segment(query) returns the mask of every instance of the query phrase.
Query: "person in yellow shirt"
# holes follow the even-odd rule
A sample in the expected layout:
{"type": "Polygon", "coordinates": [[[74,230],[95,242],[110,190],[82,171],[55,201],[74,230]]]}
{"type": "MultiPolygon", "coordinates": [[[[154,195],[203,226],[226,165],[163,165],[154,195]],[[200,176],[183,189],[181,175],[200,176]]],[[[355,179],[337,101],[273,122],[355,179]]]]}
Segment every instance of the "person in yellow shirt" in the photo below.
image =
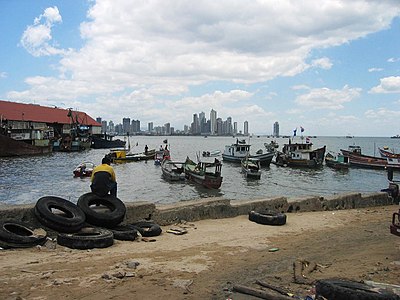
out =
{"type": "Polygon", "coordinates": [[[114,170],[110,165],[111,161],[109,157],[105,156],[102,160],[102,164],[95,167],[92,173],[91,180],[91,184],[90,186],[93,193],[101,197],[108,195],[109,192],[113,197],[117,197],[117,187],[116,176],[114,170]]]}

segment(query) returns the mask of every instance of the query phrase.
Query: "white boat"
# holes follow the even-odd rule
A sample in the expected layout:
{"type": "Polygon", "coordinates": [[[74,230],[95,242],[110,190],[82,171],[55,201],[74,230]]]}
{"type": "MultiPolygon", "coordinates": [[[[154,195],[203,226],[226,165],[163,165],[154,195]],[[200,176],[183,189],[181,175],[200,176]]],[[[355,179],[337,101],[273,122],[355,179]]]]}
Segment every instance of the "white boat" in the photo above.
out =
{"type": "Polygon", "coordinates": [[[245,157],[259,159],[260,165],[265,166],[269,166],[275,154],[275,153],[270,151],[264,152],[262,150],[255,154],[254,155],[250,154],[250,149],[251,145],[246,143],[242,141],[237,140],[236,143],[230,145],[226,145],[223,153],[222,154],[222,160],[227,161],[240,163],[245,157]]]}
{"type": "Polygon", "coordinates": [[[185,180],[184,164],[186,163],[182,162],[174,162],[169,159],[164,159],[161,163],[161,167],[164,179],[168,181],[178,181],[185,180]]]}

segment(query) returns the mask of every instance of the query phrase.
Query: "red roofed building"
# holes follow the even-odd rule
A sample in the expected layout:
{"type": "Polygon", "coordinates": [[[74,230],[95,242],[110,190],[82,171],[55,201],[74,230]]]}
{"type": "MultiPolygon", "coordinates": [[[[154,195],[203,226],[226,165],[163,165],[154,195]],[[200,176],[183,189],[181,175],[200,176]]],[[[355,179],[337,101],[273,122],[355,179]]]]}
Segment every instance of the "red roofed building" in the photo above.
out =
{"type": "Polygon", "coordinates": [[[69,133],[71,129],[77,126],[87,126],[91,134],[101,134],[101,124],[97,122],[91,117],[84,112],[76,111],[69,109],[63,109],[55,107],[49,107],[32,104],[27,104],[0,100],[0,122],[4,130],[5,126],[13,131],[24,129],[43,129],[41,130],[51,129],[56,137],[64,133],[69,133]]]}

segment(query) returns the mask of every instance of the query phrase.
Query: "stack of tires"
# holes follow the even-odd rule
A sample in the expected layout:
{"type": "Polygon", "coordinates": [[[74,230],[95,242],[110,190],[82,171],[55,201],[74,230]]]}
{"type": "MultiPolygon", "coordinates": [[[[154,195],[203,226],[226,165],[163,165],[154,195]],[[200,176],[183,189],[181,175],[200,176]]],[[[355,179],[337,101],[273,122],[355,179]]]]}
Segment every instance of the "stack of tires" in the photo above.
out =
{"type": "Polygon", "coordinates": [[[113,245],[114,239],[121,240],[132,241],[136,239],[139,233],[143,236],[155,236],[161,234],[161,227],[151,222],[140,222],[128,225],[120,225],[126,216],[126,208],[123,202],[119,199],[110,195],[101,197],[91,193],[87,193],[80,196],[76,204],[60,197],[48,196],[40,198],[37,202],[34,209],[34,214],[41,224],[48,228],[57,232],[57,244],[75,249],[105,248],[113,245]]]}
{"type": "Polygon", "coordinates": [[[87,193],[80,197],[77,205],[63,198],[51,196],[42,197],[37,202],[34,209],[34,214],[41,224],[48,228],[57,232],[57,244],[75,249],[105,248],[114,244],[114,235],[112,231],[105,228],[117,226],[124,218],[126,210],[124,203],[120,199],[111,196],[99,197],[91,193],[87,193]],[[101,206],[102,210],[99,213],[95,206],[101,206]]]}

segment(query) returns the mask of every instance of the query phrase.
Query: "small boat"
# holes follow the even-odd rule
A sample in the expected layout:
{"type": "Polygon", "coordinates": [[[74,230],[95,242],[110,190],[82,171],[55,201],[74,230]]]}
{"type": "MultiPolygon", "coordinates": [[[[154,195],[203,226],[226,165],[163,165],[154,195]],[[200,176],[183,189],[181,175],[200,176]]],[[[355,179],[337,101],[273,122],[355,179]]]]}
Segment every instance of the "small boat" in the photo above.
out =
{"type": "Polygon", "coordinates": [[[26,156],[35,155],[39,155],[48,154],[52,152],[52,145],[49,140],[34,140],[29,143],[22,140],[16,140],[12,138],[2,134],[0,134],[0,157],[26,156]]]}
{"type": "Polygon", "coordinates": [[[73,171],[74,177],[91,177],[94,167],[95,169],[95,164],[91,162],[81,162],[73,171]]]}
{"type": "MultiPolygon", "coordinates": [[[[348,147],[348,150],[341,149],[342,154],[349,159],[350,166],[358,167],[362,168],[379,169],[386,169],[389,163],[388,160],[392,158],[385,158],[366,155],[362,154],[360,146],[353,145],[348,147]]],[[[391,167],[396,170],[400,170],[400,162],[394,157],[390,163],[391,167]]]]}
{"type": "Polygon", "coordinates": [[[202,154],[203,157],[213,157],[218,156],[222,153],[221,152],[220,150],[214,150],[212,151],[203,151],[202,154]]]}
{"type": "Polygon", "coordinates": [[[281,152],[279,151],[276,153],[275,164],[279,166],[301,167],[312,168],[317,168],[322,166],[324,159],[325,154],[326,146],[321,147],[313,150],[312,143],[291,143],[289,138],[289,143],[284,145],[281,152]]]}
{"type": "Polygon", "coordinates": [[[130,154],[127,150],[116,150],[112,151],[108,154],[110,158],[113,163],[120,163],[136,161],[141,161],[145,160],[145,161],[149,160],[153,160],[155,157],[156,149],[152,149],[147,151],[147,153],[143,152],[130,154]]]}
{"type": "Polygon", "coordinates": [[[389,151],[388,147],[380,148],[378,146],[378,149],[382,158],[400,158],[400,153],[396,153],[393,151],[389,151]]]}
{"type": "Polygon", "coordinates": [[[242,159],[241,164],[242,169],[242,173],[245,174],[246,178],[256,179],[260,179],[261,178],[261,174],[260,163],[258,159],[250,158],[246,157],[242,159]]]}
{"type": "Polygon", "coordinates": [[[270,143],[264,143],[265,148],[269,151],[272,152],[276,151],[276,150],[279,146],[279,145],[276,141],[272,141],[271,139],[270,143]]]}
{"type": "Polygon", "coordinates": [[[251,145],[246,143],[243,139],[242,141],[237,140],[236,143],[230,145],[226,145],[223,153],[222,154],[222,158],[224,161],[235,162],[240,163],[243,158],[247,157],[251,158],[255,158],[259,160],[262,166],[269,166],[275,154],[275,152],[268,151],[264,154],[262,150],[255,154],[250,154],[250,149],[251,145]]]}
{"type": "Polygon", "coordinates": [[[164,159],[164,150],[160,150],[155,152],[155,156],[154,160],[155,158],[154,164],[157,165],[161,165],[164,159]]]}
{"type": "Polygon", "coordinates": [[[161,165],[162,173],[164,178],[168,181],[180,181],[185,180],[184,164],[186,163],[182,162],[174,162],[169,159],[163,159],[161,165]]]}
{"type": "Polygon", "coordinates": [[[119,139],[113,139],[114,136],[106,134],[102,135],[91,135],[90,139],[91,141],[91,145],[90,147],[94,149],[117,148],[124,148],[127,141],[123,141],[119,139]]]}
{"type": "Polygon", "coordinates": [[[327,153],[325,157],[325,161],[326,165],[334,169],[348,169],[350,165],[348,157],[343,156],[345,155],[339,153],[339,154],[334,155],[330,153],[327,153]]]}
{"type": "Polygon", "coordinates": [[[222,183],[223,178],[221,175],[222,164],[216,157],[214,162],[200,162],[196,163],[187,157],[184,165],[185,177],[189,180],[196,183],[208,188],[213,189],[219,189],[222,183]]]}

